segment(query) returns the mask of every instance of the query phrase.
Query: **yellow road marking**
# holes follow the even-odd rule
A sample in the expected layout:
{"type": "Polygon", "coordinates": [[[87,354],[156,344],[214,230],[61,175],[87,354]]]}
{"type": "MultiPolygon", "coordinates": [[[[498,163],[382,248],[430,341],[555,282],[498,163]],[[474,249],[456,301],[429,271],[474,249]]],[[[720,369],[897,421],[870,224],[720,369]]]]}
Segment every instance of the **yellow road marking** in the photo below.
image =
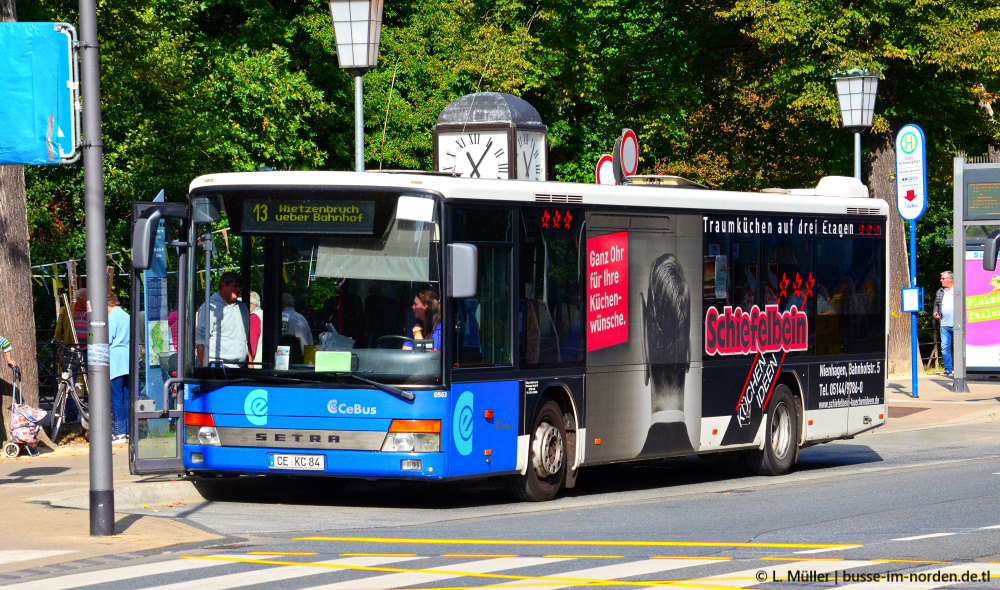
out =
{"type": "Polygon", "coordinates": [[[583,559],[621,559],[625,557],[621,555],[571,555],[549,554],[542,557],[549,558],[583,559]]]}
{"type": "Polygon", "coordinates": [[[625,547],[644,546],[663,547],[667,546],[704,547],[776,548],[808,549],[815,548],[855,548],[864,546],[860,544],[822,544],[776,543],[718,542],[651,541],[587,541],[565,540],[523,540],[469,539],[437,539],[358,537],[304,537],[292,539],[302,541],[330,541],[353,542],[386,543],[445,544],[487,545],[564,546],[614,546],[625,547]]]}
{"type": "Polygon", "coordinates": [[[735,557],[719,556],[650,556],[649,559],[697,559],[720,560],[731,560],[735,557]]]}
{"type": "Polygon", "coordinates": [[[412,553],[341,553],[338,555],[346,557],[372,556],[377,557],[413,557],[418,554],[412,553]]]}
{"type": "Polygon", "coordinates": [[[519,554],[441,554],[441,557],[450,557],[473,558],[504,558],[519,557],[519,554]]]}
{"type": "Polygon", "coordinates": [[[272,552],[252,551],[246,553],[249,555],[291,555],[308,556],[319,555],[314,552],[272,552]]]}
{"type": "Polygon", "coordinates": [[[872,559],[869,561],[884,562],[916,563],[938,564],[953,563],[948,561],[914,560],[892,559],[872,559]]]}
{"type": "MultiPolygon", "coordinates": [[[[800,561],[803,559],[800,557],[763,557],[759,560],[786,561],[800,561]]],[[[843,558],[810,558],[809,561],[843,561],[843,558]]]]}

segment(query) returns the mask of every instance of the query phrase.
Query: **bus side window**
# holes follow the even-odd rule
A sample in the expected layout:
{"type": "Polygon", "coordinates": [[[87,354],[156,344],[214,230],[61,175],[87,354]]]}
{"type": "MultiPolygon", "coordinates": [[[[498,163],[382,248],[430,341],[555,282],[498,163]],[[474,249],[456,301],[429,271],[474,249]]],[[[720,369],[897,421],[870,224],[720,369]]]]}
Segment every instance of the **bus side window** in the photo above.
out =
{"type": "Polygon", "coordinates": [[[559,207],[546,208],[524,207],[522,213],[519,270],[520,278],[518,312],[518,344],[520,361],[526,366],[539,366],[582,362],[583,358],[583,321],[585,316],[580,275],[583,212],[559,207]]]}
{"type": "Polygon", "coordinates": [[[470,368],[513,364],[511,336],[511,291],[513,240],[512,212],[508,210],[486,209],[455,209],[452,216],[452,234],[455,241],[476,244],[478,260],[478,280],[476,297],[454,300],[455,362],[457,367],[470,368]]]}

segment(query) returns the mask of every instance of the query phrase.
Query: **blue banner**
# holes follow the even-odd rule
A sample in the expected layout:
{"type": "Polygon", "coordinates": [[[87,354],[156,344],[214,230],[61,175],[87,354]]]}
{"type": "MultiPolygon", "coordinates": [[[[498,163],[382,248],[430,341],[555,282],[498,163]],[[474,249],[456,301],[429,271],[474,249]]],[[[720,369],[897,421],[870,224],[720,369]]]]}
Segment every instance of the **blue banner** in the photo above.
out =
{"type": "Polygon", "coordinates": [[[71,69],[72,39],[68,25],[47,23],[2,22],[0,26],[0,86],[3,90],[3,99],[0,104],[0,164],[58,164],[62,159],[71,157],[76,152],[76,114],[74,108],[74,98],[76,94],[75,69],[71,69]]]}

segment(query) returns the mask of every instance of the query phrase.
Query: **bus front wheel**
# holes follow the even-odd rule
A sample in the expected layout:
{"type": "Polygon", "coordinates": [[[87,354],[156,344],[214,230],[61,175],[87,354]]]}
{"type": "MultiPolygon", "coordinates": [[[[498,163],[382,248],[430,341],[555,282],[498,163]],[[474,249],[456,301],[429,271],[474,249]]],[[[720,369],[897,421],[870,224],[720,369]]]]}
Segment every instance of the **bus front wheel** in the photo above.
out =
{"type": "Polygon", "coordinates": [[[524,501],[546,501],[554,498],[561,488],[564,480],[567,466],[567,435],[562,410],[554,400],[547,400],[540,408],[533,423],[529,451],[528,465],[525,474],[508,476],[505,483],[509,492],[517,499],[524,501]]]}
{"type": "Polygon", "coordinates": [[[799,435],[799,423],[797,405],[790,389],[787,385],[779,384],[775,388],[767,408],[767,427],[763,449],[756,449],[745,452],[748,466],[752,472],[758,475],[781,475],[790,471],[797,454],[799,435]]]}

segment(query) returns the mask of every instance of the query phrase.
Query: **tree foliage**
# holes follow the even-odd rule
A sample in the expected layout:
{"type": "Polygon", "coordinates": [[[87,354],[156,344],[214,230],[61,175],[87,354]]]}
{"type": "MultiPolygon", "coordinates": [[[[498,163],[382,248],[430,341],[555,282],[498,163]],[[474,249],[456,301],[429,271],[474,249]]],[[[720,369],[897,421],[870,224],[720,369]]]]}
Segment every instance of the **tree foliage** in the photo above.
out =
{"type": "MultiPolygon", "coordinates": [[[[641,144],[640,172],[680,174],[719,188],[758,189],[770,186],[813,186],[822,175],[850,174],[852,155],[851,134],[842,128],[832,73],[857,67],[882,71],[874,126],[866,135],[866,180],[880,191],[893,182],[878,164],[898,127],[913,121],[925,130],[928,145],[930,208],[921,225],[922,284],[936,284],[951,216],[951,159],[957,149],[980,155],[1000,140],[1000,131],[990,109],[1000,88],[1000,7],[983,0],[874,0],[870,2],[819,2],[815,0],[710,0],[700,3],[608,0],[529,3],[518,0],[421,0],[386,4],[379,67],[364,76],[366,168],[432,168],[432,128],[444,106],[459,96],[481,90],[521,95],[538,109],[549,128],[550,179],[589,181],[599,154],[610,151],[623,126],[636,130],[641,144]]],[[[149,199],[162,187],[171,201],[181,199],[191,178],[207,172],[275,167],[282,169],[350,169],[353,161],[353,78],[338,67],[327,2],[321,0],[103,0],[99,10],[109,251],[127,250],[131,201],[149,199]]],[[[83,257],[82,172],[79,167],[28,169],[29,226],[34,260],[41,262],[83,257]]],[[[39,0],[22,10],[22,20],[77,20],[73,0],[39,0]]]]}

